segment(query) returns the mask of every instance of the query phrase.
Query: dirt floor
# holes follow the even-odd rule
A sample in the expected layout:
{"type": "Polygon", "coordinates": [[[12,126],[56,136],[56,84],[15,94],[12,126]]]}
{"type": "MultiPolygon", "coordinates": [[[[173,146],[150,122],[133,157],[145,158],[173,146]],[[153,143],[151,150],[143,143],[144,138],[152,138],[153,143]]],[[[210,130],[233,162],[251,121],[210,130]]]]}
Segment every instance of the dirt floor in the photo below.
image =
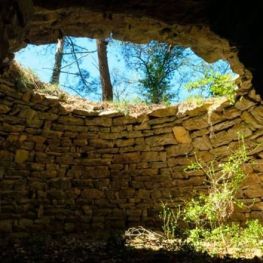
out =
{"type": "Polygon", "coordinates": [[[221,258],[211,257],[205,254],[198,254],[189,248],[185,247],[179,251],[175,252],[164,250],[155,251],[150,249],[136,249],[129,247],[124,239],[113,237],[106,239],[108,240],[92,241],[84,237],[76,236],[57,236],[53,237],[47,236],[41,236],[37,235],[13,241],[1,238],[0,249],[0,263],[9,263],[14,262],[19,263],[30,262],[52,263],[67,262],[71,263],[88,262],[158,262],[192,263],[204,263],[208,262],[215,263],[223,262],[240,263],[244,262],[249,263],[263,262],[262,260],[257,258],[251,259],[241,259],[221,258]]]}

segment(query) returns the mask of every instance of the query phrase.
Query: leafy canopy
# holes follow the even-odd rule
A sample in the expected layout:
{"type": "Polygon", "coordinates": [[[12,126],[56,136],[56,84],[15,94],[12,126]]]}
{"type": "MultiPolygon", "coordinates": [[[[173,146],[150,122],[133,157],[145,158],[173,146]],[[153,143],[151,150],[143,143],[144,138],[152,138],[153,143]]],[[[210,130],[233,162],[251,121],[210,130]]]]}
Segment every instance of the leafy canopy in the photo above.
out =
{"type": "Polygon", "coordinates": [[[174,72],[182,65],[185,54],[184,53],[185,48],[171,45],[166,43],[160,43],[156,41],[150,41],[147,45],[143,45],[130,43],[124,43],[123,48],[123,52],[127,66],[135,70],[139,73],[139,84],[142,96],[143,96],[146,102],[159,104],[158,103],[170,101],[173,97],[171,90],[171,82],[173,77],[174,72]]]}

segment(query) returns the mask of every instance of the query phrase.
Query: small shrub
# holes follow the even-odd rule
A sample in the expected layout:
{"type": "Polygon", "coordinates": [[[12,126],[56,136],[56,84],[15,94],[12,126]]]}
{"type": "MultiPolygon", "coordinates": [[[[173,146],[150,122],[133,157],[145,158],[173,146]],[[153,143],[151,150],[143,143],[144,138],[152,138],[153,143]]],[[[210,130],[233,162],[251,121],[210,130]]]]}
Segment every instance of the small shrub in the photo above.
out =
{"type": "Polygon", "coordinates": [[[177,210],[173,209],[171,209],[167,204],[163,203],[162,202],[161,207],[162,209],[160,213],[160,218],[161,218],[163,223],[162,228],[163,231],[166,238],[169,239],[174,239],[176,236],[176,232],[178,232],[179,224],[178,226],[178,221],[181,215],[181,211],[179,206],[177,210]]]}
{"type": "Polygon", "coordinates": [[[241,140],[239,148],[224,162],[220,163],[213,162],[206,164],[196,158],[196,161],[186,168],[186,172],[190,171],[192,172],[201,169],[206,176],[209,187],[207,194],[201,193],[196,197],[185,203],[183,208],[172,209],[163,203],[161,217],[163,221],[163,227],[164,235],[168,238],[175,238],[177,232],[180,228],[179,223],[182,220],[187,223],[187,227],[185,231],[187,237],[185,241],[198,251],[207,252],[211,255],[215,254],[220,255],[230,254],[234,257],[251,257],[255,255],[256,251],[260,251],[258,254],[262,255],[263,243],[263,227],[258,220],[249,220],[244,227],[237,223],[227,223],[232,215],[235,206],[241,207],[245,205],[236,198],[237,193],[246,176],[243,170],[243,164],[248,160],[247,151],[243,140],[241,140]]]}
{"type": "Polygon", "coordinates": [[[207,90],[208,94],[208,96],[206,97],[212,96],[216,97],[221,96],[226,96],[231,103],[234,103],[237,89],[237,85],[235,83],[235,78],[230,74],[222,74],[213,70],[208,70],[205,74],[205,76],[195,81],[187,83],[185,87],[188,90],[195,90],[199,89],[203,90],[207,90]]]}
{"type": "Polygon", "coordinates": [[[190,230],[187,240],[187,243],[191,244],[197,251],[208,251],[212,255],[221,255],[230,254],[234,257],[253,257],[256,250],[262,251],[263,246],[262,242],[263,234],[263,226],[256,220],[251,220],[246,223],[246,226],[242,227],[239,223],[223,224],[213,229],[200,228],[198,227],[190,230]]]}
{"type": "Polygon", "coordinates": [[[189,171],[202,170],[206,176],[209,187],[208,194],[201,194],[187,203],[184,212],[184,219],[188,222],[200,226],[205,226],[213,228],[226,221],[232,214],[234,210],[234,206],[242,207],[244,204],[237,199],[236,195],[242,183],[246,177],[246,175],[242,168],[243,164],[248,160],[247,151],[243,142],[238,149],[223,163],[218,164],[214,161],[208,164],[206,164],[196,158],[196,162],[187,167],[186,172],[189,171]]]}

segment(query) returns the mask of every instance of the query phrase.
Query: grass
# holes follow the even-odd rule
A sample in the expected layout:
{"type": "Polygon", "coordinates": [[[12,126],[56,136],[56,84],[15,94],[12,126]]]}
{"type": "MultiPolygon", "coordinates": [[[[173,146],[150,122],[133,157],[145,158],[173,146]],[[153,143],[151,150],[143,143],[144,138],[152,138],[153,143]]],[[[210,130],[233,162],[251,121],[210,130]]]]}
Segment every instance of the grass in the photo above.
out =
{"type": "Polygon", "coordinates": [[[16,75],[16,85],[18,89],[25,90],[33,90],[46,95],[57,96],[60,100],[65,101],[67,100],[67,93],[62,90],[58,85],[47,83],[41,82],[37,75],[37,74],[30,69],[21,67],[18,63],[13,66],[15,67],[16,75]]]}

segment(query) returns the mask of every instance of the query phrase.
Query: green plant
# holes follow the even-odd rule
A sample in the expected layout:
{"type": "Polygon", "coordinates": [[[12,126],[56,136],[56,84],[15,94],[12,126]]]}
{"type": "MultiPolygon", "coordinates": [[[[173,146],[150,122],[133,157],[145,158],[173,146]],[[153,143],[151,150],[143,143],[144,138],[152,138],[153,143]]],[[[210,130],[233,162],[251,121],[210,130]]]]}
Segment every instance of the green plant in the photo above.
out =
{"type": "Polygon", "coordinates": [[[185,230],[186,238],[185,242],[191,245],[198,251],[208,252],[211,256],[215,254],[220,255],[230,254],[234,257],[252,257],[256,253],[262,255],[263,247],[263,225],[257,220],[253,220],[247,221],[246,225],[242,226],[238,223],[228,223],[236,205],[240,207],[245,205],[237,199],[236,195],[246,177],[243,167],[244,163],[248,160],[247,150],[243,138],[241,138],[238,149],[229,156],[225,161],[220,163],[213,161],[207,164],[198,159],[186,168],[185,172],[201,170],[206,175],[209,188],[207,193],[201,193],[184,204],[184,206],[173,209],[169,208],[166,204],[162,203],[162,211],[160,215],[163,222],[163,230],[166,238],[175,238],[181,222],[187,223],[187,229],[185,230]]]}
{"type": "Polygon", "coordinates": [[[27,68],[23,68],[20,66],[18,66],[19,75],[17,77],[17,85],[22,88],[33,89],[38,88],[41,83],[36,73],[31,70],[32,69],[27,68]]]}
{"type": "Polygon", "coordinates": [[[141,109],[139,108],[147,107],[145,108],[150,108],[150,105],[143,101],[139,98],[135,98],[130,100],[113,101],[112,104],[113,108],[118,111],[125,114],[125,115],[129,115],[131,111],[136,111],[136,108],[141,109]]]}
{"type": "Polygon", "coordinates": [[[199,89],[208,91],[208,96],[226,96],[231,103],[234,103],[236,94],[237,86],[236,86],[234,77],[230,74],[222,74],[211,69],[205,73],[204,77],[201,78],[195,81],[187,83],[185,86],[186,89],[191,90],[195,90],[199,89]]]}
{"type": "Polygon", "coordinates": [[[223,224],[213,229],[202,228],[197,227],[189,231],[187,242],[191,244],[197,251],[207,251],[214,256],[215,254],[220,255],[230,254],[234,257],[252,257],[257,249],[262,251],[263,245],[262,241],[263,237],[263,226],[256,220],[249,220],[243,228],[239,223],[223,224]]]}
{"type": "Polygon", "coordinates": [[[171,209],[167,204],[163,203],[161,203],[161,207],[162,209],[160,213],[160,218],[161,218],[163,223],[162,227],[164,234],[167,239],[174,239],[178,230],[179,227],[178,222],[179,219],[181,215],[180,205],[177,209],[171,209]]]}
{"type": "Polygon", "coordinates": [[[196,158],[196,162],[187,167],[186,172],[189,171],[202,170],[206,176],[209,187],[208,194],[201,194],[187,203],[184,212],[184,219],[188,222],[197,226],[206,226],[211,228],[211,229],[216,227],[227,220],[233,213],[235,205],[242,207],[243,203],[236,198],[236,194],[240,188],[242,183],[246,177],[246,175],[242,168],[243,165],[248,159],[246,148],[244,142],[242,142],[237,150],[232,154],[229,157],[224,163],[217,163],[213,161],[207,164],[201,161],[196,158]]]}
{"type": "Polygon", "coordinates": [[[128,67],[136,70],[139,76],[138,85],[140,88],[140,92],[146,102],[156,104],[160,104],[164,102],[169,102],[175,95],[172,91],[172,87],[171,83],[173,78],[173,74],[182,66],[185,55],[185,48],[171,45],[167,43],[160,43],[156,41],[150,41],[148,44],[144,45],[128,43],[127,41],[123,47],[123,53],[128,67]]]}
{"type": "Polygon", "coordinates": [[[197,95],[192,95],[187,97],[182,103],[185,104],[193,104],[197,106],[201,106],[204,103],[205,99],[203,96],[199,95],[195,94],[197,95]]]}

